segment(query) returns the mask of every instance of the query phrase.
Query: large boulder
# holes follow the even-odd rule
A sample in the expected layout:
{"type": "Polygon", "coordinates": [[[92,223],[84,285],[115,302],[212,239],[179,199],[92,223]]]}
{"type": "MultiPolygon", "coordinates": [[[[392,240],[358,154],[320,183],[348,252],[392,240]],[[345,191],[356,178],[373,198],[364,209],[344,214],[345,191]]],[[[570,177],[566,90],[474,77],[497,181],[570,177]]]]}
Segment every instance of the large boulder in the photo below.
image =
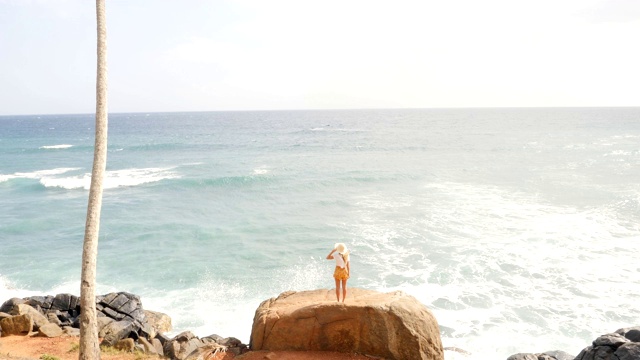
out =
{"type": "Polygon", "coordinates": [[[200,347],[207,345],[190,331],[186,331],[177,335],[172,339],[164,343],[163,350],[164,356],[168,357],[172,359],[182,360],[186,358],[187,356],[200,347]]]}
{"type": "Polygon", "coordinates": [[[9,313],[14,306],[18,304],[21,304],[25,302],[25,300],[18,298],[11,298],[3,303],[0,307],[0,312],[5,313],[9,313]]]}
{"type": "Polygon", "coordinates": [[[57,325],[52,323],[50,323],[40,327],[37,336],[50,338],[57,337],[58,337],[64,334],[63,330],[57,325]]]}
{"type": "Polygon", "coordinates": [[[154,338],[157,333],[164,333],[168,332],[172,330],[172,325],[171,318],[166,314],[159,312],[152,311],[148,310],[144,310],[145,317],[147,322],[153,330],[153,333],[149,334],[149,338],[154,338]]]}
{"type": "Polygon", "coordinates": [[[584,348],[574,360],[608,360],[612,359],[627,360],[635,360],[640,359],[640,327],[633,327],[620,329],[612,333],[601,335],[593,341],[591,346],[584,348]]]}
{"type": "Polygon", "coordinates": [[[26,315],[18,315],[7,318],[0,320],[0,325],[2,336],[16,335],[20,335],[25,336],[33,331],[33,321],[29,315],[25,314],[26,315]]]}
{"type": "Polygon", "coordinates": [[[33,321],[34,326],[33,329],[37,331],[41,327],[49,324],[48,318],[43,315],[37,310],[31,306],[24,303],[22,304],[18,304],[13,307],[10,312],[11,315],[29,315],[33,321]]]}
{"type": "Polygon", "coordinates": [[[438,324],[435,318],[427,308],[413,297],[400,291],[385,293],[355,288],[350,288],[346,303],[335,302],[335,291],[326,289],[297,292],[286,292],[277,297],[262,302],[256,311],[252,328],[250,346],[252,350],[268,350],[272,351],[287,350],[298,351],[302,350],[352,352],[392,359],[431,360],[443,360],[444,354],[438,324]]]}

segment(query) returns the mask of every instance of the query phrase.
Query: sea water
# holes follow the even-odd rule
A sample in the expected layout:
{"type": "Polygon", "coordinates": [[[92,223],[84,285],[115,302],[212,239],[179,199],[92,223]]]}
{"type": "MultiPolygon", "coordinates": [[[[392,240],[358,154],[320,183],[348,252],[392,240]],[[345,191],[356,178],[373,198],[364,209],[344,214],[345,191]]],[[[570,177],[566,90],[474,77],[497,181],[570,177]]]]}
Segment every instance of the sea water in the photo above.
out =
{"type": "MultiPolygon", "coordinates": [[[[623,327],[640,325],[640,264],[640,108],[540,108],[536,109],[446,109],[110,114],[109,143],[98,257],[97,294],[126,290],[141,296],[144,308],[167,313],[173,318],[174,334],[189,329],[200,337],[215,333],[248,342],[254,313],[260,302],[288,290],[333,288],[332,263],[324,258],[336,242],[346,242],[352,251],[352,275],[348,286],[384,291],[403,290],[428,306],[440,323],[443,346],[463,349],[472,355],[446,351],[446,359],[501,359],[518,352],[566,351],[575,355],[597,336],[623,327]]],[[[65,293],[79,294],[80,262],[93,153],[94,117],[90,115],[0,116],[0,302],[12,297],[65,293]]]]}

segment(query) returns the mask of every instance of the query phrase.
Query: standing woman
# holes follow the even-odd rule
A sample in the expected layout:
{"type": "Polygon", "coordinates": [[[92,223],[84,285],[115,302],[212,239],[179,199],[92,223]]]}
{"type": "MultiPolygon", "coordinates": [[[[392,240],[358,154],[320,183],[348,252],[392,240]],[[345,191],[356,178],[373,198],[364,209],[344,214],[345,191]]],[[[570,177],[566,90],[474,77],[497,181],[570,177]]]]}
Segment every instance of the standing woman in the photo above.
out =
{"type": "Polygon", "coordinates": [[[350,276],[350,268],[349,251],[344,243],[336,243],[333,250],[327,255],[326,259],[330,260],[335,259],[336,263],[334,274],[337,301],[340,302],[340,287],[342,287],[342,298],[343,304],[346,297],[347,291],[347,281],[350,276]]]}

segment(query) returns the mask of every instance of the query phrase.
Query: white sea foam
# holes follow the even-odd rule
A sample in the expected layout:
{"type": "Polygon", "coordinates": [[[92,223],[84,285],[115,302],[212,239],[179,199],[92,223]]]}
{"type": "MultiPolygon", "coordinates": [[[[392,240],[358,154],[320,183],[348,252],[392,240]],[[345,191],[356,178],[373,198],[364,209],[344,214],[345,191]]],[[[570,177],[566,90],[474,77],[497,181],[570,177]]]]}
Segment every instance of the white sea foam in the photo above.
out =
{"type": "Polygon", "coordinates": [[[66,144],[62,144],[60,145],[54,145],[46,146],[42,146],[38,149],[65,149],[73,147],[73,145],[66,144]]]}
{"type": "Polygon", "coordinates": [[[40,295],[37,292],[23,289],[16,288],[12,283],[1,274],[0,275],[0,305],[5,301],[12,298],[21,298],[31,296],[40,295]]]}
{"type": "MultiPolygon", "coordinates": [[[[139,169],[125,169],[121,170],[107,171],[103,183],[104,189],[112,189],[112,188],[133,186],[160,181],[162,180],[179,178],[181,176],[173,172],[173,168],[141,168],[139,169]]],[[[57,187],[67,189],[89,189],[91,181],[91,174],[87,173],[81,175],[68,177],[42,177],[39,182],[46,187],[57,187]]]]}
{"type": "Polygon", "coordinates": [[[359,258],[364,263],[360,265],[380,277],[359,280],[363,286],[384,291],[399,289],[415,296],[433,311],[441,326],[448,329],[443,336],[444,346],[462,348],[473,355],[449,354],[447,358],[492,359],[523,351],[538,352],[547,349],[557,349],[577,353],[600,333],[612,331],[619,327],[631,326],[636,316],[632,301],[640,291],[635,276],[638,268],[632,255],[640,252],[637,229],[631,229],[619,222],[615,212],[609,208],[581,209],[544,203],[534,196],[491,186],[457,183],[428,184],[423,195],[385,197],[375,194],[358,201],[359,221],[346,226],[354,233],[353,247],[364,250],[359,258]],[[411,209],[422,216],[394,217],[399,209],[411,209]]]}
{"type": "Polygon", "coordinates": [[[253,174],[256,175],[263,175],[269,173],[269,172],[268,168],[264,167],[259,167],[253,170],[253,174]]]}
{"type": "Polygon", "coordinates": [[[604,155],[605,156],[628,156],[632,154],[630,151],[618,150],[616,150],[604,155]]]}
{"type": "Polygon", "coordinates": [[[263,299],[248,297],[247,289],[241,284],[217,280],[210,276],[205,275],[197,287],[179,290],[173,290],[144,294],[141,298],[144,308],[165,313],[171,317],[174,329],[166,335],[172,336],[180,332],[188,330],[201,337],[216,334],[226,337],[233,336],[238,338],[245,343],[249,342],[252,321],[255,310],[263,299]]]}
{"type": "Polygon", "coordinates": [[[77,170],[80,168],[55,168],[57,169],[42,170],[31,172],[17,172],[13,174],[9,175],[0,175],[0,182],[7,181],[13,179],[23,178],[26,179],[40,179],[47,176],[58,175],[77,170]]]}

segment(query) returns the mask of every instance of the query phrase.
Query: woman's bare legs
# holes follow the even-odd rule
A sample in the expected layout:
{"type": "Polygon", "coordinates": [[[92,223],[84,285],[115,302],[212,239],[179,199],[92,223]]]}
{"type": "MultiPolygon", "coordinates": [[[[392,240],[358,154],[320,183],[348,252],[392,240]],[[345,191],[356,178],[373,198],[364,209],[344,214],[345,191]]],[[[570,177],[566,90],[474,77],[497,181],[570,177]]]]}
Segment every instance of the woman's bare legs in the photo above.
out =
{"type": "Polygon", "coordinates": [[[335,279],[336,291],[336,295],[338,303],[340,300],[340,295],[339,297],[340,291],[340,281],[339,279],[335,279]]]}
{"type": "MultiPolygon", "coordinates": [[[[341,279],[342,284],[343,302],[343,304],[346,298],[347,292],[347,279],[343,279],[342,281],[341,279]]],[[[337,279],[336,282],[338,282],[337,279]]]]}

